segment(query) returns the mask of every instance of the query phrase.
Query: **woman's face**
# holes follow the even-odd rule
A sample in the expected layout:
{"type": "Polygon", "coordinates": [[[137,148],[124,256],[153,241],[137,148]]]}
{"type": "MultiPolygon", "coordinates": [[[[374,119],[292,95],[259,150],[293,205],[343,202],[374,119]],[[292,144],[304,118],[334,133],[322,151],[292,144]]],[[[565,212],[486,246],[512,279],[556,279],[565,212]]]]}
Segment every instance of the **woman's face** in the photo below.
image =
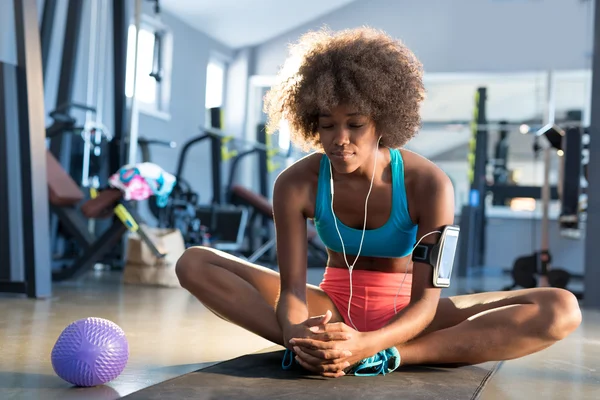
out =
{"type": "Polygon", "coordinates": [[[340,105],[329,112],[321,113],[318,122],[318,132],[322,146],[336,171],[343,173],[352,173],[370,159],[375,153],[379,138],[376,134],[375,123],[370,117],[360,114],[358,110],[352,106],[340,105]]]}

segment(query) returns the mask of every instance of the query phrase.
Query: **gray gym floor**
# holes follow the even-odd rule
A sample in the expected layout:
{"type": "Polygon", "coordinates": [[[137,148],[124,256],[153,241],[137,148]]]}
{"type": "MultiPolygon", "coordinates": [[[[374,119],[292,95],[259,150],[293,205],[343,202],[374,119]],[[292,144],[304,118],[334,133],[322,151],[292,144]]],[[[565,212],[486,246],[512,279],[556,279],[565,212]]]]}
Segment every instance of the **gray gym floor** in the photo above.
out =
{"type": "MultiPolygon", "coordinates": [[[[121,285],[118,273],[94,272],[80,282],[56,285],[53,298],[47,301],[3,296],[0,305],[0,389],[2,399],[115,399],[163,381],[216,363],[271,346],[269,342],[217,318],[182,289],[164,289],[121,285]],[[74,389],[54,375],[50,362],[50,353],[54,342],[64,327],[74,320],[90,316],[107,318],[120,325],[126,332],[129,341],[131,354],[127,368],[120,377],[105,386],[87,389],[74,389]]],[[[600,399],[600,312],[584,311],[584,321],[578,330],[565,340],[537,354],[505,363],[484,389],[481,399],[520,399],[533,398],[556,399],[600,399]]],[[[495,276],[483,280],[459,281],[455,287],[476,287],[491,291],[510,282],[503,276],[495,276]]],[[[309,282],[318,283],[324,270],[319,269],[309,269],[309,282]]]]}

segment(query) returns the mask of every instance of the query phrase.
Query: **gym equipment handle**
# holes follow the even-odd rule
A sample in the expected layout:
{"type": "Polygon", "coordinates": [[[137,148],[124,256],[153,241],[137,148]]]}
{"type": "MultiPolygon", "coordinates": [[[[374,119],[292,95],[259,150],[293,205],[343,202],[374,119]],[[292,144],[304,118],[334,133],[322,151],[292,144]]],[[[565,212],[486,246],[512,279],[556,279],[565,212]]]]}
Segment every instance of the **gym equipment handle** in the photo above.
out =
{"type": "Polygon", "coordinates": [[[169,141],[152,139],[138,138],[138,142],[140,146],[147,145],[156,145],[168,147],[172,148],[176,148],[177,144],[173,141],[169,141]]]}

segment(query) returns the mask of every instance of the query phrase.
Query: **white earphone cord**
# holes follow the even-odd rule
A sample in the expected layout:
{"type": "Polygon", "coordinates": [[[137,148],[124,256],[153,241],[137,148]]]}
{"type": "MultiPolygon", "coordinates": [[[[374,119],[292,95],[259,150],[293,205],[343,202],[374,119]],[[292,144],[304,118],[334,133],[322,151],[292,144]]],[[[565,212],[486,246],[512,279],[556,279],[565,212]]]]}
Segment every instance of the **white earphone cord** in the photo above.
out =
{"type": "Polygon", "coordinates": [[[351,302],[353,293],[352,277],[352,273],[354,266],[358,260],[361,252],[366,230],[368,200],[373,187],[374,177],[378,156],[378,147],[379,141],[377,143],[374,166],[369,190],[366,197],[363,229],[359,249],[352,266],[349,265],[346,254],[345,247],[337,222],[337,218],[334,211],[334,186],[331,162],[329,163],[330,171],[331,199],[331,209],[336,229],[341,242],[345,262],[349,270],[350,294],[348,304],[348,318],[354,328],[358,331],[358,329],[353,322],[350,313],[351,302]]]}
{"type": "MultiPolygon", "coordinates": [[[[344,242],[341,235],[337,222],[337,218],[334,211],[334,190],[333,173],[331,163],[329,161],[330,175],[331,199],[331,210],[337,232],[341,242],[344,259],[349,271],[350,293],[348,303],[348,318],[354,328],[358,331],[358,329],[353,322],[350,314],[351,302],[353,293],[352,276],[353,269],[361,253],[366,229],[368,200],[371,193],[374,181],[375,170],[377,165],[379,140],[376,149],[374,167],[369,190],[366,197],[365,206],[364,220],[362,234],[358,252],[352,265],[349,264],[347,259],[344,242]]],[[[404,277],[394,299],[394,313],[397,313],[396,306],[396,299],[403,285],[407,275],[408,269],[411,259],[407,261],[404,277]]],[[[433,233],[441,233],[438,231],[432,231],[420,238],[411,251],[411,254],[424,238],[433,233]]]]}

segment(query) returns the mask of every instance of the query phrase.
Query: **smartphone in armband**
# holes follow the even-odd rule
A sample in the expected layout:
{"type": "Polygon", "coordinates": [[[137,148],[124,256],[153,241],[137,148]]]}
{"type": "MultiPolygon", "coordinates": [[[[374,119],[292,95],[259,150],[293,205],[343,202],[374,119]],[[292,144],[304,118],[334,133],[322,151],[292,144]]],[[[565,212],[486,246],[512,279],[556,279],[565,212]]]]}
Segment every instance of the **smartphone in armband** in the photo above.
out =
{"type": "Polygon", "coordinates": [[[435,287],[446,288],[450,286],[451,279],[460,230],[458,226],[452,225],[445,226],[438,242],[434,244],[421,243],[415,247],[412,256],[413,262],[420,262],[428,264],[433,267],[433,284],[435,287]]]}

